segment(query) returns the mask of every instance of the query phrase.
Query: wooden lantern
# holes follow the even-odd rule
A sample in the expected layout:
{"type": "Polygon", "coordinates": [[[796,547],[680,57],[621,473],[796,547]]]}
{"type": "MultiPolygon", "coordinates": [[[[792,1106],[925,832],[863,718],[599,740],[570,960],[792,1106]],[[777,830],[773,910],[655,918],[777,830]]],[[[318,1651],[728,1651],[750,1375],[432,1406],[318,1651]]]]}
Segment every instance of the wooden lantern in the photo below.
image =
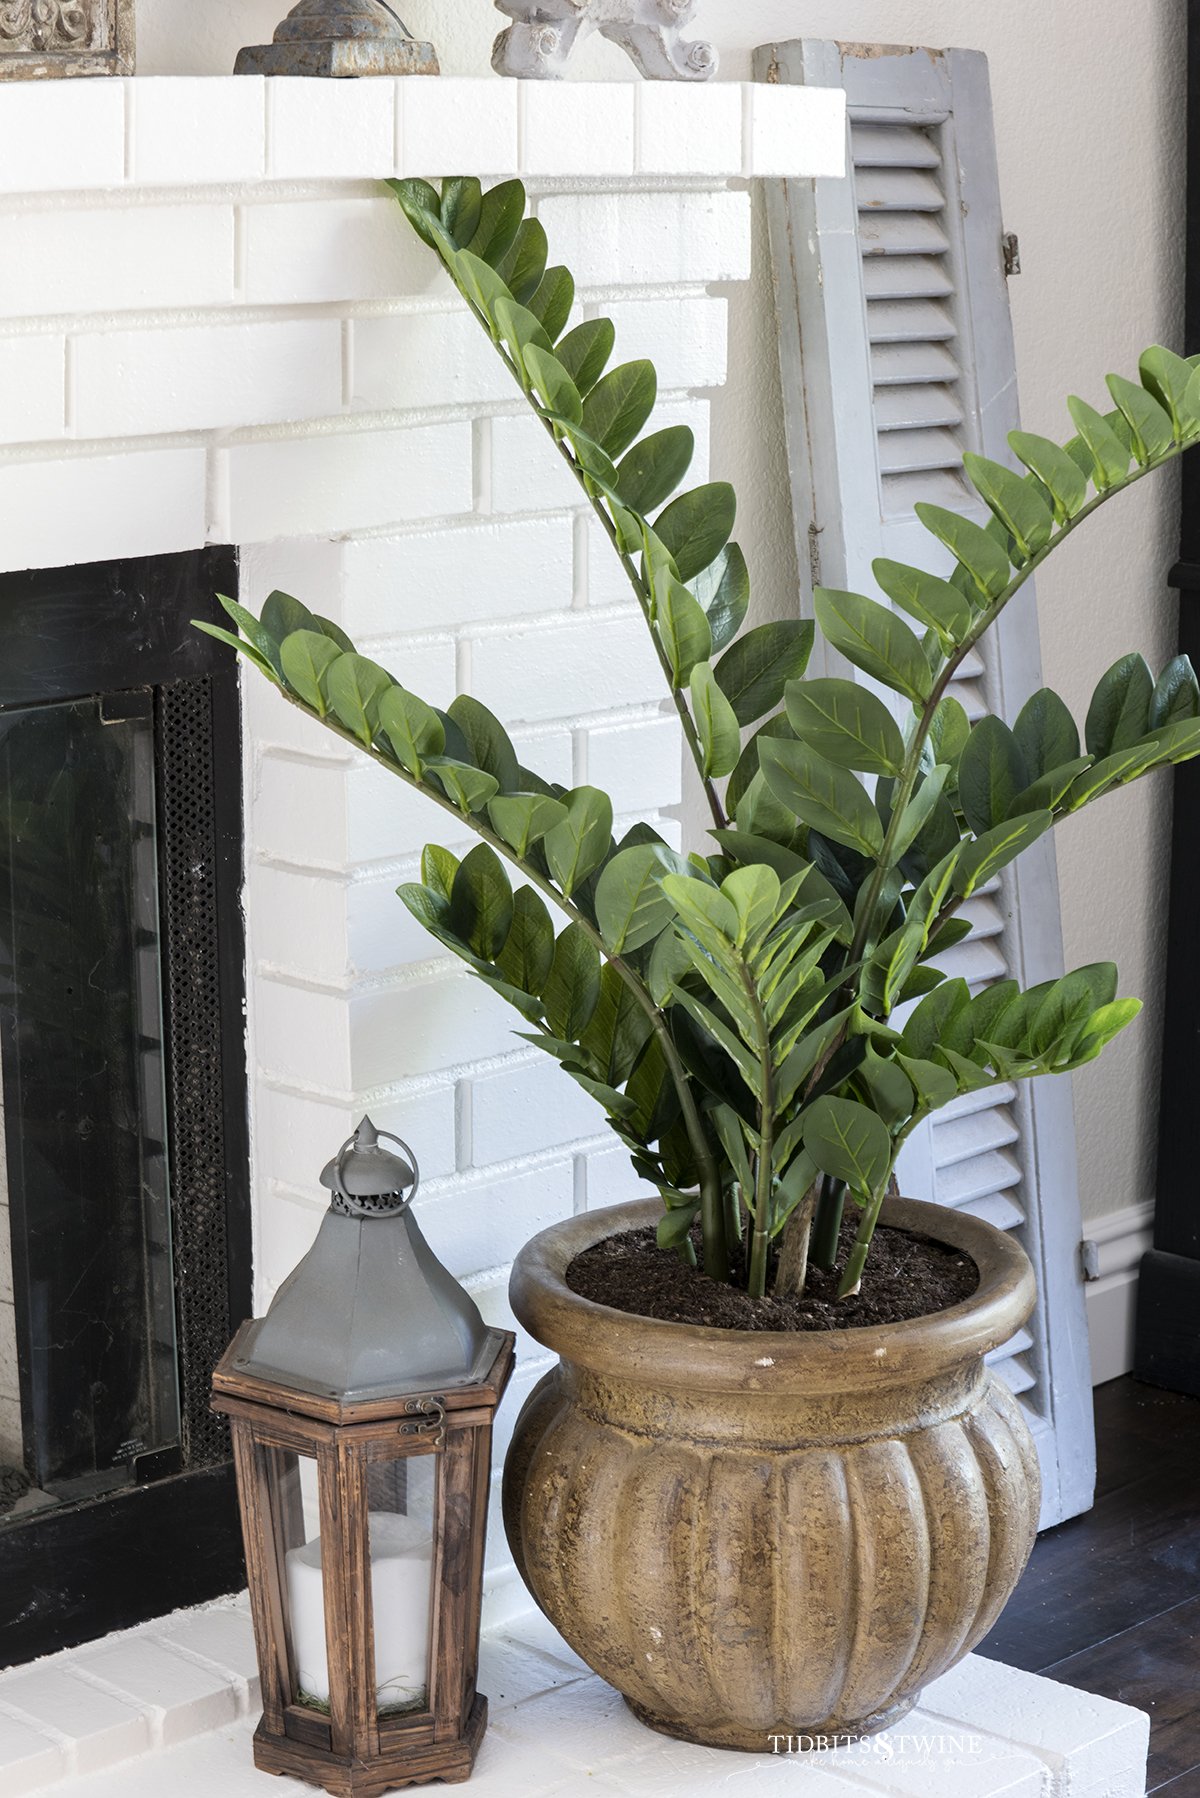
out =
{"type": "Polygon", "coordinates": [[[493,1416],[512,1371],[514,1337],[485,1327],[469,1298],[434,1259],[408,1210],[416,1173],[383,1150],[368,1120],[323,1177],[335,1195],[314,1248],[280,1290],[266,1318],[243,1325],[215,1372],[213,1406],[230,1418],[264,1709],[254,1740],[256,1766],[360,1798],[406,1785],[468,1778],[486,1725],[487,1700],[475,1691],[493,1416]],[[433,1360],[438,1378],[408,1378],[408,1368],[433,1360]],[[390,1336],[382,1343],[371,1337],[385,1311],[390,1336]]]}

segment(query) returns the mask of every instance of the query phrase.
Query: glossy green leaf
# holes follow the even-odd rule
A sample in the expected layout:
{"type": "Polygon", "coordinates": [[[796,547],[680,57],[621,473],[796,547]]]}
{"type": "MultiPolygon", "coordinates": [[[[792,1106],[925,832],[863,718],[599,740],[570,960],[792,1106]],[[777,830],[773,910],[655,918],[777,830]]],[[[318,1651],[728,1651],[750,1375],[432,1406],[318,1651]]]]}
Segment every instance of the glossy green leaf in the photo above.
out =
{"type": "Polygon", "coordinates": [[[502,864],[489,845],[481,843],[471,850],[461,863],[455,875],[449,903],[449,925],[452,933],[466,943],[483,960],[493,962],[504,944],[513,921],[513,897],[510,884],[502,864]]]}
{"type": "Polygon", "coordinates": [[[498,330],[497,311],[501,305],[511,306],[515,304],[504,282],[486,262],[468,251],[460,250],[452,258],[451,271],[458,286],[494,330],[498,330]]]}
{"type": "Polygon", "coordinates": [[[713,653],[719,652],[736,636],[745,618],[750,598],[750,579],[744,555],[738,544],[731,543],[703,570],[690,582],[691,588],[708,619],[711,632],[713,653]]]}
{"type": "Polygon", "coordinates": [[[1013,733],[1024,760],[1029,781],[1036,781],[1054,769],[1077,758],[1080,753],[1079,733],[1072,714],[1058,694],[1047,687],[1033,693],[1022,708],[1013,727],[1013,733]]]}
{"type": "Polygon", "coordinates": [[[1061,523],[1069,520],[1081,509],[1087,497],[1087,479],[1070,455],[1050,439],[1022,431],[1012,431],[1007,439],[1017,457],[1040,481],[1053,498],[1061,523]]]}
{"type": "Polygon", "coordinates": [[[378,724],[378,701],[394,683],[390,674],[376,663],[358,654],[341,654],[329,664],[324,677],[325,692],[330,708],[343,726],[354,734],[365,747],[371,747],[378,724]]]}
{"type": "Polygon", "coordinates": [[[466,248],[477,258],[494,267],[508,254],[519,234],[526,209],[526,193],[522,183],[514,179],[497,184],[482,196],[479,220],[475,233],[466,248]]]}
{"type": "Polygon", "coordinates": [[[956,978],[944,981],[921,1001],[907,1020],[902,1033],[903,1052],[908,1056],[923,1059],[931,1058],[956,1018],[970,1004],[970,992],[964,980],[956,978]]]}
{"type": "Polygon", "coordinates": [[[495,831],[519,858],[525,858],[531,846],[540,841],[551,828],[565,820],[568,809],[558,799],[538,793],[510,793],[497,795],[488,805],[488,817],[495,831]]]}
{"type": "Polygon", "coordinates": [[[559,266],[548,269],[534,296],[528,302],[528,309],[541,323],[552,343],[557,340],[568,322],[575,298],[575,283],[570,271],[564,267],[559,266]]]}
{"type": "Polygon", "coordinates": [[[657,510],[683,481],[693,458],[695,446],[694,434],[688,426],[672,426],[642,439],[628,453],[617,467],[617,489],[623,504],[643,517],[657,510]]]}
{"type": "Polygon", "coordinates": [[[556,1036],[573,1042],[579,1039],[594,1014],[600,993],[600,955],[581,924],[572,923],[558,936],[550,969],[541,994],[547,1020],[556,1036]]]}
{"type": "Polygon", "coordinates": [[[534,889],[523,885],[513,893],[513,913],[511,926],[502,948],[495,959],[503,978],[517,989],[535,997],[540,996],[549,977],[555,950],[554,928],[547,907],[534,889]]]}
{"type": "Polygon", "coordinates": [[[757,626],[733,643],[716,665],[716,679],[741,725],[749,725],[775,709],[782,702],[788,682],[799,678],[807,666],[814,639],[814,627],[809,620],[787,620],[757,626]]]}
{"type": "Polygon", "coordinates": [[[1012,578],[1012,567],[1005,551],[992,533],[971,519],[942,507],[918,501],[914,509],[921,522],[951,553],[970,576],[978,592],[987,601],[993,600],[1003,593],[1012,578]]]}
{"type": "Polygon", "coordinates": [[[456,697],[448,709],[448,714],[461,733],[475,765],[495,778],[501,792],[520,791],[520,772],[515,750],[503,726],[487,707],[473,697],[464,694],[456,697]]]}
{"type": "Polygon", "coordinates": [[[608,852],[611,839],[613,813],[611,799],[595,787],[581,786],[562,795],[568,815],[545,835],[543,845],[552,876],[565,895],[569,897],[576,887],[600,866],[608,852]]]}
{"type": "Polygon", "coordinates": [[[423,848],[421,860],[421,878],[424,883],[448,903],[452,889],[454,877],[460,864],[460,859],[441,845],[429,844],[423,848]]]}
{"type": "Polygon", "coordinates": [[[1108,669],[1095,689],[1085,722],[1085,741],[1088,752],[1097,760],[1134,745],[1144,737],[1150,727],[1150,710],[1154,689],[1154,679],[1148,666],[1141,654],[1131,653],[1122,657],[1108,669]]]}
{"type": "Polygon", "coordinates": [[[443,181],[440,202],[440,214],[443,226],[460,248],[469,247],[480,225],[482,208],[482,186],[476,177],[453,177],[443,181]]]}
{"type": "Polygon", "coordinates": [[[824,1172],[848,1185],[860,1196],[872,1195],[886,1183],[891,1164],[892,1146],[889,1132],[876,1113],[856,1101],[826,1096],[815,1101],[806,1113],[803,1134],[805,1148],[824,1172]]]}
{"type": "Polygon", "coordinates": [[[948,582],[914,567],[885,558],[877,558],[871,566],[881,589],[893,602],[927,628],[934,628],[943,640],[956,645],[970,630],[973,615],[967,599],[963,592],[948,582]]]}
{"type": "Polygon", "coordinates": [[[604,376],[588,396],[584,404],[583,427],[611,458],[619,457],[639,435],[651,414],[657,398],[657,377],[652,363],[643,360],[620,365],[604,376]]]}
{"type": "Polygon", "coordinates": [[[435,188],[425,180],[411,179],[400,180],[390,179],[385,184],[390,188],[416,233],[429,247],[437,249],[444,244],[450,251],[455,247],[441,224],[439,196],[435,188]]]}
{"type": "MultiPolygon", "coordinates": [[[[920,783],[905,809],[892,846],[892,857],[894,864],[900,864],[928,826],[939,802],[945,803],[942,798],[950,770],[946,764],[938,764],[920,783]]],[[[943,846],[934,856],[934,860],[940,860],[945,851],[943,846]]]]}
{"type": "Polygon", "coordinates": [[[580,1033],[580,1043],[599,1066],[601,1079],[611,1086],[620,1087],[629,1075],[651,1032],[652,1024],[629,986],[611,963],[605,963],[601,971],[599,999],[592,1017],[585,1030],[580,1033]]]}
{"type": "Polygon", "coordinates": [[[655,531],[674,559],[679,577],[686,584],[712,565],[730,540],[736,519],[737,503],[734,489],[726,482],[715,482],[692,490],[679,496],[655,521],[655,531]]]}
{"type": "Polygon", "coordinates": [[[1031,482],[1003,464],[968,450],[964,455],[964,466],[969,478],[989,508],[1015,542],[1023,558],[1028,559],[1046,545],[1054,529],[1054,514],[1031,482]]]}
{"type": "Polygon", "coordinates": [[[960,896],[967,897],[1012,861],[1048,829],[1053,821],[1053,814],[1048,811],[1028,813],[1002,822],[965,845],[955,870],[954,887],[960,896]]]}
{"type": "Polygon", "coordinates": [[[1142,1009],[1142,1002],[1134,998],[1118,1000],[1102,1008],[1089,1019],[1073,1044],[1071,1065],[1076,1066],[1095,1058],[1108,1043],[1137,1017],[1142,1009]]]}
{"type": "Polygon", "coordinates": [[[320,717],[324,717],[329,709],[324,684],[330,665],[340,656],[337,647],[319,631],[301,628],[284,637],[280,644],[280,660],[284,677],[289,687],[320,717]]]}
{"type": "Polygon", "coordinates": [[[401,764],[415,777],[420,778],[426,761],[431,757],[441,756],[445,748],[445,729],[436,711],[418,697],[394,683],[380,697],[377,707],[378,728],[385,734],[401,764]]]}
{"type": "Polygon", "coordinates": [[[936,1111],[950,1102],[957,1095],[958,1083],[954,1076],[938,1062],[897,1052],[895,1059],[913,1086],[919,1104],[924,1111],[936,1111]]]}
{"type": "Polygon", "coordinates": [[[528,368],[527,351],[532,348],[541,350],[545,354],[552,354],[552,348],[548,334],[535,314],[506,295],[496,299],[491,309],[492,316],[503,340],[517,365],[528,368]]]}
{"type": "Polygon", "coordinates": [[[545,229],[537,218],[526,218],[522,223],[512,246],[497,266],[497,271],[519,304],[527,306],[537,291],[545,275],[548,259],[548,246],[545,229]]]}
{"type": "Polygon", "coordinates": [[[667,657],[675,688],[685,686],[696,663],[707,662],[711,654],[711,631],[705,614],[691,592],[677,580],[669,576],[655,606],[654,622],[656,633],[667,657]]]}
{"type": "Polygon", "coordinates": [[[856,593],[817,588],[814,594],[815,619],[827,641],[864,672],[917,703],[923,703],[932,689],[932,675],[919,639],[903,621],[881,604],[856,593]]]}
{"type": "Polygon", "coordinates": [[[872,692],[858,683],[833,678],[790,681],[786,691],[786,713],[796,735],[838,766],[873,774],[898,775],[904,766],[905,749],[900,730],[887,706],[872,692]]]}
{"type": "Polygon", "coordinates": [[[262,653],[247,639],[205,620],[193,619],[189,622],[196,629],[235,650],[277,686],[282,686],[282,680],[267,657],[262,653]]]}
{"type": "Polygon", "coordinates": [[[610,319],[600,318],[586,321],[577,326],[558,343],[556,353],[582,395],[588,395],[602,376],[615,346],[615,327],[610,319]]]}
{"type": "Polygon", "coordinates": [[[661,888],[662,874],[682,866],[680,859],[662,845],[644,844],[618,852],[604,867],[597,883],[595,897],[596,920],[608,949],[614,954],[631,953],[660,935],[674,917],[674,907],[661,888]]]}
{"type": "Polygon", "coordinates": [[[972,831],[978,836],[1007,819],[1013,801],[1030,783],[1030,772],[1014,732],[998,717],[987,714],[976,723],[959,760],[958,791],[961,808],[972,831]]]}
{"type": "Polygon", "coordinates": [[[1149,729],[1156,732],[1165,726],[1200,716],[1200,689],[1190,658],[1180,654],[1167,663],[1154,687],[1149,710],[1149,729]]]}
{"type": "Polygon", "coordinates": [[[1051,770],[1017,794],[1010,805],[1008,815],[1012,817],[1032,811],[1047,810],[1056,811],[1079,777],[1091,767],[1091,757],[1082,755],[1051,770]]]}
{"type": "Polygon", "coordinates": [[[471,765],[450,757],[430,758],[425,765],[426,773],[432,777],[459,810],[465,815],[481,812],[498,790],[498,784],[494,777],[471,765]]]}
{"type": "Polygon", "coordinates": [[[1139,374],[1143,385],[1170,417],[1175,436],[1181,438],[1194,434],[1200,427],[1200,417],[1189,403],[1188,392],[1194,371],[1191,363],[1163,346],[1155,345],[1145,350],[1139,359],[1139,374]]]}
{"type": "Polygon", "coordinates": [[[1144,467],[1170,449],[1174,440],[1174,431],[1171,416],[1144,387],[1116,374],[1108,374],[1106,384],[1118,409],[1130,427],[1134,457],[1144,467]]]}
{"type": "Polygon", "coordinates": [[[566,369],[556,357],[532,341],[524,351],[524,365],[538,397],[548,412],[569,424],[578,425],[582,417],[582,400],[579,392],[566,369]]]}
{"type": "Polygon", "coordinates": [[[934,713],[927,739],[928,748],[934,764],[945,764],[952,770],[947,780],[947,791],[953,791],[956,785],[958,762],[969,738],[971,726],[965,710],[961,703],[951,696],[946,696],[939,703],[934,713]]]}
{"type": "Polygon", "coordinates": [[[1126,477],[1131,456],[1109,423],[1086,402],[1072,395],[1068,400],[1068,409],[1090,460],[1092,477],[1098,492],[1103,492],[1126,477]]]}
{"type": "Polygon", "coordinates": [[[270,593],[262,607],[260,621],[262,629],[280,646],[289,635],[304,631],[322,634],[317,620],[307,607],[290,595],[277,590],[270,593]]]}
{"type": "MultiPolygon", "coordinates": [[[[271,667],[274,677],[281,675],[280,648],[279,642],[249,610],[229,596],[218,594],[217,598],[221,606],[259,657],[271,667]]],[[[212,630],[206,634],[216,634],[212,630]]]]}
{"type": "Polygon", "coordinates": [[[824,835],[869,857],[877,856],[883,847],[883,829],[878,813],[855,775],[832,764],[807,744],[767,738],[760,745],[761,770],[771,791],[798,817],[824,835]]]}
{"type": "Polygon", "coordinates": [[[702,751],[702,771],[706,779],[728,776],[736,765],[741,752],[741,736],[738,720],[731,704],[719,687],[711,662],[706,660],[695,664],[689,678],[691,709],[702,751]]]}

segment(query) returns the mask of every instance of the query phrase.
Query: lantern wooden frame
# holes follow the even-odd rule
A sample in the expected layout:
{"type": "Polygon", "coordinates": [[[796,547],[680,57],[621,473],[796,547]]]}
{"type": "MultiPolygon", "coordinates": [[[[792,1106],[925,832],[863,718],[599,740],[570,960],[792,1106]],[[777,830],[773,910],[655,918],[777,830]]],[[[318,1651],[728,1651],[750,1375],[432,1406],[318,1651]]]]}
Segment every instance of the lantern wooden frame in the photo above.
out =
{"type": "Polygon", "coordinates": [[[487,1700],[476,1691],[483,1565],[494,1415],[512,1372],[515,1336],[492,1331],[497,1352],[479,1383],[351,1403],[285,1387],[235,1370],[250,1324],[241,1329],[214,1374],[213,1408],[230,1418],[264,1712],[254,1738],[254,1761],[261,1770],[298,1777],[342,1798],[374,1798],[399,1786],[468,1779],[486,1726],[487,1700]],[[363,1559],[368,1539],[367,1468],[374,1460],[438,1455],[434,1523],[433,1598],[427,1709],[391,1717],[377,1714],[370,1570],[363,1559]],[[273,1449],[308,1457],[317,1463],[330,1694],[328,1714],[294,1701],[297,1680],[288,1643],[284,1552],[297,1519],[280,1516],[280,1497],[268,1470],[273,1449]]]}

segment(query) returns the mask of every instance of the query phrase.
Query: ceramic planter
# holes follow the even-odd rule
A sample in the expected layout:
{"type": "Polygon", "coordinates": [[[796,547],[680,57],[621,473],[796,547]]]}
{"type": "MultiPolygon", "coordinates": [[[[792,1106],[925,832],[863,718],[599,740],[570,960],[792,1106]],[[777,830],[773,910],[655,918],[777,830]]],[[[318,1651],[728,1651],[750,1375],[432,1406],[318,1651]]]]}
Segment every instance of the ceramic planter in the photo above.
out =
{"type": "Polygon", "coordinates": [[[1023,1325],[1036,1299],[1033,1269],[1015,1240],[970,1215],[904,1199],[885,1206],[883,1222],[921,1231],[968,1253],[981,1271],[977,1293],[945,1312],[901,1323],[819,1333],[743,1332],[642,1319],[583,1299],[566,1287],[564,1271],[577,1252],[608,1235],[657,1220],[657,1201],[598,1211],[549,1228],[517,1257],[510,1291],[518,1320],[562,1361],[530,1394],[517,1425],[505,1472],[505,1524],[515,1560],[535,1600],[571,1645],[652,1727],[699,1743],[763,1751],[771,1734],[869,1734],[892,1723],[914,1705],[923,1686],[961,1659],[990,1629],[1023,1570],[1035,1537],[1041,1488],[1034,1447],[1015,1400],[982,1359],[1023,1325]]]}

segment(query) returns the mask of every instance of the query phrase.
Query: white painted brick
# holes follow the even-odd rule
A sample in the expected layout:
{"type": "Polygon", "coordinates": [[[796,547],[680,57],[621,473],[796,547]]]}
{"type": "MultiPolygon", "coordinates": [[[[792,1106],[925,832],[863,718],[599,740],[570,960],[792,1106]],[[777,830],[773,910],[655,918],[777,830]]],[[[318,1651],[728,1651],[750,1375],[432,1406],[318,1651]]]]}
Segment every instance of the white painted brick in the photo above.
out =
{"type": "Polygon", "coordinates": [[[318,1178],[324,1167],[356,1127],[366,1109],[378,1127],[396,1132],[413,1145],[424,1180],[443,1178],[455,1171],[455,1093],[453,1084],[402,1090],[397,1094],[349,1103],[281,1090],[266,1082],[259,1082],[256,1097],[256,1147],[260,1165],[268,1177],[309,1195],[316,1204],[324,1202],[318,1178]]]}
{"type": "Polygon", "coordinates": [[[472,688],[475,695],[504,721],[573,716],[588,711],[601,711],[660,698],[664,680],[640,612],[630,611],[616,615],[583,613],[557,626],[525,629],[479,639],[472,646],[472,688]]]}
{"type": "Polygon", "coordinates": [[[35,335],[0,340],[0,443],[13,444],[60,438],[64,435],[65,339],[60,335],[35,335]]]}
{"type": "Polygon", "coordinates": [[[569,788],[576,784],[574,768],[574,741],[572,732],[564,728],[536,731],[510,731],[521,765],[540,775],[546,780],[569,788]]]}
{"type": "Polygon", "coordinates": [[[354,321],[353,406],[365,409],[415,409],[456,404],[477,404],[512,399],[515,385],[491,342],[472,314],[462,309],[454,312],[387,315],[354,321]]]}
{"type": "Polygon", "coordinates": [[[234,541],[354,530],[470,511],[472,500],[471,426],[467,423],[433,425],[410,430],[338,431],[313,437],[277,438],[234,445],[226,451],[230,500],[229,534],[234,541]]]}
{"type": "MultiPolygon", "coordinates": [[[[11,212],[0,215],[0,316],[83,314],[117,310],[200,306],[228,303],[234,298],[234,236],[232,207],[216,204],[198,204],[11,212]]],[[[62,93],[68,97],[102,89],[103,82],[63,84],[62,93]]],[[[6,101],[20,96],[20,88],[6,89],[6,101]]]]}
{"type": "Polygon", "coordinates": [[[657,1197],[655,1189],[637,1175],[632,1168],[628,1152],[623,1148],[617,1148],[591,1151],[587,1157],[587,1205],[589,1210],[657,1197]]]}
{"type": "Polygon", "coordinates": [[[252,859],[247,875],[247,911],[253,955],[258,964],[313,980],[332,983],[346,980],[351,972],[347,944],[347,883],[343,875],[322,875],[252,859]]]}
{"type": "Polygon", "coordinates": [[[264,135],[265,77],[249,76],[217,81],[210,77],[141,77],[126,83],[127,103],[131,111],[132,179],[139,184],[164,186],[254,180],[264,173],[264,135]]]}
{"type": "Polygon", "coordinates": [[[637,171],[652,175],[678,175],[727,174],[742,163],[742,94],[738,84],[717,81],[706,85],[657,81],[638,84],[635,90],[639,108],[637,171]]]}
{"type": "Polygon", "coordinates": [[[439,181],[447,173],[469,169],[482,175],[511,176],[518,171],[518,84],[507,80],[455,78],[453,107],[447,107],[443,82],[403,81],[398,83],[401,112],[401,174],[439,181]]]}
{"type": "Polygon", "coordinates": [[[531,413],[493,418],[490,425],[492,446],[492,509],[497,513],[541,511],[587,504],[579,485],[542,426],[531,413]]]}
{"type": "Polygon", "coordinates": [[[508,1271],[504,1268],[498,1276],[468,1279],[464,1282],[488,1325],[513,1332],[516,1338],[516,1357],[518,1368],[529,1362],[545,1361],[547,1350],[524,1330],[512,1311],[508,1291],[508,1271]]]}
{"type": "Polygon", "coordinates": [[[610,539],[596,520],[588,518],[587,523],[585,552],[587,605],[591,610],[617,606],[628,607],[634,597],[632,586],[610,539]]]}
{"type": "Polygon", "coordinates": [[[596,193],[555,196],[541,201],[538,211],[550,239],[552,260],[570,265],[581,287],[613,287],[748,279],[750,268],[750,195],[743,193],[701,191],[685,193],[596,193]]]}
{"type": "Polygon", "coordinates": [[[21,1798],[24,1794],[36,1792],[64,1775],[68,1765],[64,1752],[55,1742],[28,1725],[0,1713],[0,1780],[6,1798],[21,1798]]]}
{"type": "MultiPolygon", "coordinates": [[[[357,639],[365,652],[390,671],[397,680],[431,704],[444,709],[455,696],[456,658],[454,640],[445,635],[379,639],[362,632],[357,639]]],[[[395,780],[383,770],[377,770],[382,779],[395,780]]]]}
{"type": "Polygon", "coordinates": [[[358,1090],[449,1070],[467,1060],[488,1059],[519,1047],[513,1032],[527,1027],[519,1013],[474,977],[456,967],[454,971],[427,981],[410,981],[356,995],[351,1004],[351,1084],[358,1090]]]}
{"type": "Polygon", "coordinates": [[[272,179],[382,177],[392,174],[395,158],[395,91],[393,81],[385,78],[317,82],[307,77],[275,77],[270,80],[267,99],[267,169],[272,179]]]}
{"type": "Polygon", "coordinates": [[[243,544],[239,552],[239,568],[244,602],[257,612],[272,590],[279,589],[299,599],[312,610],[339,623],[343,622],[341,601],[343,557],[346,546],[341,540],[304,538],[279,540],[261,544],[243,544]]]}
{"type": "Polygon", "coordinates": [[[573,1214],[573,1165],[569,1158],[510,1175],[454,1184],[427,1195],[420,1209],[420,1224],[435,1254],[458,1279],[510,1259],[533,1234],[573,1214]]]}
{"type": "Polygon", "coordinates": [[[606,1118],[600,1104],[575,1083],[551,1057],[541,1054],[537,1060],[471,1079],[473,1163],[477,1167],[608,1133],[606,1118]]]}
{"type": "Polygon", "coordinates": [[[682,791],[682,740],[678,715],[674,711],[648,720],[594,727],[587,732],[587,781],[611,794],[617,815],[678,804],[682,791]]]}
{"type": "Polygon", "coordinates": [[[24,569],[172,552],[201,547],[206,539],[206,463],[203,449],[162,448],[116,455],[0,463],[0,558],[5,569],[24,569]]]}
{"type": "Polygon", "coordinates": [[[745,141],[749,152],[742,170],[746,177],[795,176],[844,176],[846,100],[842,90],[751,83],[742,87],[747,112],[745,141]]]}
{"type": "Polygon", "coordinates": [[[693,459],[684,483],[684,489],[705,483],[709,477],[711,414],[710,402],[706,399],[663,402],[657,406],[647,427],[647,435],[673,426],[686,425],[692,429],[696,441],[693,459]]]}
{"type": "Polygon", "coordinates": [[[415,235],[396,202],[392,198],[333,199],[248,204],[244,212],[246,274],[244,298],[251,304],[307,303],[406,296],[441,296],[449,302],[455,293],[436,256],[415,235]]]}
{"type": "MultiPolygon", "coordinates": [[[[403,880],[419,880],[419,869],[414,865],[400,877],[391,869],[378,878],[355,880],[346,892],[346,924],[350,965],[355,975],[370,975],[440,959],[447,953],[398,898],[396,888],[403,880]]],[[[442,842],[456,834],[452,819],[428,806],[428,840],[442,842]]]]}
{"type": "Polygon", "coordinates": [[[5,190],[12,192],[117,187],[124,179],[124,87],[120,81],[93,80],[80,83],[37,81],[6,88],[0,115],[0,166],[5,190]]]}
{"type": "Polygon", "coordinates": [[[634,83],[529,82],[521,84],[520,97],[523,115],[523,165],[526,173],[535,176],[618,175],[632,172],[634,149],[634,83]]]}
{"type": "Polygon", "coordinates": [[[614,362],[648,358],[656,365],[660,390],[718,387],[724,385],[727,374],[728,306],[723,298],[694,295],[679,298],[621,301],[595,309],[612,319],[617,332],[614,362]]]}
{"type": "MultiPolygon", "coordinates": [[[[340,765],[345,763],[346,745],[327,730],[309,714],[286,700],[277,687],[247,662],[242,662],[243,719],[248,740],[260,745],[279,746],[303,755],[340,765]]],[[[257,613],[261,610],[261,599],[254,602],[251,608],[257,613]]]]}
{"type": "Polygon", "coordinates": [[[325,1210],[323,1188],[321,1198],[313,1196],[309,1182],[305,1182],[302,1197],[273,1185],[269,1165],[263,1177],[266,1183],[258,1208],[254,1262],[256,1295],[255,1314],[262,1315],[279,1286],[313,1245],[325,1210]]]}
{"type": "Polygon", "coordinates": [[[106,332],[82,335],[74,340],[75,432],[80,437],[143,435],[319,418],[340,412],[342,401],[341,325],[335,318],[242,325],[106,332]]]}
{"type": "Polygon", "coordinates": [[[344,994],[313,988],[259,974],[250,981],[258,1069],[274,1083],[348,1091],[354,1086],[351,1058],[351,1009],[344,994]]]}
{"type": "Polygon", "coordinates": [[[235,1694],[224,1674],[205,1669],[165,1650],[144,1637],[130,1636],[109,1645],[81,1652],[78,1665],[136,1704],[149,1709],[161,1731],[160,1740],[165,1746],[232,1720],[237,1710],[235,1694]]]}
{"type": "Polygon", "coordinates": [[[379,637],[444,623],[483,621],[563,609],[570,605],[573,576],[573,522],[561,517],[497,523],[391,537],[351,540],[344,545],[345,627],[351,635],[379,637]]]}
{"type": "Polygon", "coordinates": [[[266,751],[256,771],[251,800],[250,840],[259,855],[277,858],[307,867],[338,871],[347,864],[347,781],[350,763],[322,765],[266,751]]]}
{"type": "Polygon", "coordinates": [[[34,1728],[48,1729],[69,1740],[73,1771],[80,1774],[142,1752],[153,1744],[148,1716],[130,1702],[115,1697],[72,1676],[68,1657],[58,1664],[49,1660],[27,1671],[17,1670],[0,1680],[0,1705],[17,1709],[34,1728]]]}
{"type": "Polygon", "coordinates": [[[193,1655],[199,1655],[222,1671],[233,1681],[239,1681],[248,1688],[256,1687],[258,1674],[252,1623],[248,1609],[226,1604],[208,1606],[177,1615],[152,1628],[153,1637],[193,1655]]]}

